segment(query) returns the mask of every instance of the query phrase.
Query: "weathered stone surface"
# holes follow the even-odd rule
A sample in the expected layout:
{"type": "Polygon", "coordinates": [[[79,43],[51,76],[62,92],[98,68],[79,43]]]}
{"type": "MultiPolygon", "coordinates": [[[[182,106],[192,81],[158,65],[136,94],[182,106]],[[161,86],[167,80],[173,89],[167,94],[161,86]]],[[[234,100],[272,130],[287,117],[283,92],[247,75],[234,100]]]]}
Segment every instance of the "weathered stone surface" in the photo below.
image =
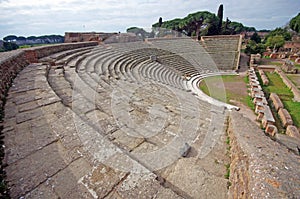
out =
{"type": "Polygon", "coordinates": [[[41,183],[45,181],[50,177],[51,177],[61,170],[67,167],[70,162],[68,155],[63,148],[60,143],[53,143],[30,155],[25,158],[18,161],[6,167],[7,177],[8,182],[11,187],[10,191],[13,198],[19,197],[32,190],[41,183]]]}
{"type": "Polygon", "coordinates": [[[124,172],[115,170],[114,169],[102,164],[97,165],[99,166],[93,168],[92,172],[88,174],[81,179],[81,183],[85,185],[95,198],[103,198],[105,197],[113,191],[118,184],[122,183],[123,180],[127,177],[129,173],[124,172]]]}
{"type": "Polygon", "coordinates": [[[291,137],[299,138],[300,140],[300,135],[298,130],[296,126],[290,125],[288,125],[286,130],[286,134],[291,137]]]}
{"type": "Polygon", "coordinates": [[[178,192],[184,197],[199,198],[227,198],[227,179],[224,178],[225,172],[225,166],[221,162],[217,164],[216,160],[212,160],[209,158],[211,162],[205,165],[204,161],[198,160],[195,158],[183,158],[185,159],[180,159],[172,166],[164,170],[161,176],[166,180],[167,184],[170,183],[174,188],[178,192]],[[217,173],[213,172],[211,167],[216,166],[218,171],[217,173]],[[219,167],[222,167],[223,175],[219,176],[218,172],[220,173],[219,167]]]}
{"type": "Polygon", "coordinates": [[[71,163],[65,168],[61,171],[52,177],[47,180],[48,183],[57,194],[60,198],[93,198],[93,197],[89,191],[80,183],[79,182],[81,178],[85,175],[91,170],[91,166],[87,161],[82,158],[79,158],[71,163]]]}
{"type": "Polygon", "coordinates": [[[51,199],[57,199],[59,197],[52,188],[49,184],[47,180],[46,182],[40,185],[32,191],[25,195],[25,198],[40,199],[44,198],[51,199]]]}
{"type": "Polygon", "coordinates": [[[51,130],[47,124],[42,126],[34,127],[29,123],[25,123],[17,124],[14,128],[14,130],[9,132],[9,137],[7,133],[4,140],[6,148],[5,149],[6,156],[5,160],[8,165],[20,159],[24,158],[34,152],[52,143],[57,140],[57,137],[51,133],[51,130]],[[14,136],[14,139],[9,138],[14,136]]]}
{"type": "Polygon", "coordinates": [[[267,124],[267,127],[265,131],[266,133],[272,136],[275,136],[278,132],[278,130],[276,126],[274,125],[269,124],[268,126],[267,124]]]}
{"type": "Polygon", "coordinates": [[[298,156],[291,152],[285,147],[263,135],[262,131],[255,125],[250,122],[249,119],[245,118],[237,112],[231,112],[230,129],[230,134],[231,140],[236,140],[231,143],[232,153],[237,161],[232,162],[230,167],[234,174],[230,178],[232,185],[229,192],[229,197],[232,198],[238,197],[239,198],[260,198],[264,197],[277,198],[294,198],[300,196],[300,176],[299,172],[300,166],[299,162],[300,160],[298,156]],[[239,176],[235,175],[239,173],[239,176]]]}
{"type": "Polygon", "coordinates": [[[281,108],[280,110],[279,108],[278,114],[281,120],[284,127],[287,127],[289,125],[293,125],[293,121],[292,118],[289,113],[286,109],[281,108]]]}
{"type": "Polygon", "coordinates": [[[277,141],[278,142],[283,145],[288,149],[298,155],[300,155],[299,149],[300,147],[300,140],[299,138],[291,137],[287,135],[283,134],[276,134],[275,138],[277,141]]]}
{"type": "Polygon", "coordinates": [[[280,99],[277,94],[273,93],[271,93],[270,96],[270,98],[272,101],[277,112],[278,110],[279,112],[279,109],[284,107],[280,99]]]}

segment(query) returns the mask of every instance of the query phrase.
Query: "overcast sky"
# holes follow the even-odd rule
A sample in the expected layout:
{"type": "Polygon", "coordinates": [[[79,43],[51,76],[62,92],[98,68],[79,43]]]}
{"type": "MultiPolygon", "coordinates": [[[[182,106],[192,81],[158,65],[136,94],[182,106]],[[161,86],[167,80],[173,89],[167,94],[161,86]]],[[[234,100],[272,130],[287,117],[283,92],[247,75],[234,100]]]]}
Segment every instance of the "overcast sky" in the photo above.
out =
{"type": "Polygon", "coordinates": [[[284,26],[289,20],[300,12],[300,0],[229,0],[225,1],[201,0],[121,0],[55,0],[0,0],[0,38],[12,34],[19,36],[54,34],[64,35],[64,32],[77,31],[75,32],[89,31],[104,32],[117,31],[125,32],[128,27],[134,26],[150,28],[153,23],[157,21],[160,16],[165,20],[186,16],[187,14],[198,11],[208,11],[216,13],[220,4],[224,4],[224,20],[227,16],[231,21],[237,21],[242,23],[247,26],[252,26],[258,29],[271,29],[284,26]]]}

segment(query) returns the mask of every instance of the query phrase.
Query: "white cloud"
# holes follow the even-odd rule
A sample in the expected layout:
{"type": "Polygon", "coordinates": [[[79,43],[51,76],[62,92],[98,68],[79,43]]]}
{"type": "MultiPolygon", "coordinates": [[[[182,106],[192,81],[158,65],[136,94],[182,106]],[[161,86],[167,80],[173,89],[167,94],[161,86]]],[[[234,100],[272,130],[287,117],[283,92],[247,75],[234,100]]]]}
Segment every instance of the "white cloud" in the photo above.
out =
{"type": "Polygon", "coordinates": [[[175,1],[167,0],[125,0],[121,1],[113,0],[88,0],[84,1],[80,0],[29,0],[25,1],[15,0],[0,0],[0,39],[8,34],[25,35],[23,36],[46,34],[63,34],[67,31],[124,31],[131,26],[150,27],[161,16],[165,20],[181,17],[193,12],[207,10],[216,14],[219,4],[224,3],[224,21],[226,17],[233,21],[238,21],[248,26],[253,26],[259,29],[267,28],[268,29],[279,27],[285,24],[294,16],[299,12],[300,1],[296,0],[283,1],[281,0],[263,1],[259,0],[242,0],[238,1],[230,0],[226,2],[205,0],[179,0],[175,1]]]}

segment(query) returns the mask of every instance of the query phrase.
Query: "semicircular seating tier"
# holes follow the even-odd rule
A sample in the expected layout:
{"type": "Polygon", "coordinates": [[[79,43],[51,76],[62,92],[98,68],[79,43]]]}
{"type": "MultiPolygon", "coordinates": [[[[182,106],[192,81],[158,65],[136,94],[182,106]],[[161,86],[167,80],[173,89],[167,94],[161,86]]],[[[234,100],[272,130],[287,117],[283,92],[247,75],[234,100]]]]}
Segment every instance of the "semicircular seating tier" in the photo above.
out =
{"type": "MultiPolygon", "coordinates": [[[[223,107],[232,108],[224,104],[217,103],[205,97],[199,97],[203,93],[197,93],[199,81],[208,76],[221,74],[215,62],[206,51],[204,47],[197,42],[186,38],[159,39],[142,42],[103,44],[95,46],[82,46],[66,50],[51,51],[47,57],[41,55],[39,63],[31,63],[18,74],[9,90],[5,107],[4,130],[6,172],[12,198],[143,198],[196,198],[201,195],[205,198],[226,198],[228,194],[228,180],[224,178],[225,169],[223,164],[229,159],[225,153],[228,147],[226,143],[228,111],[223,107]],[[204,185],[210,188],[198,189],[204,185]]],[[[237,148],[248,154],[236,152],[238,159],[250,157],[250,154],[256,154],[255,149],[247,144],[250,133],[246,132],[247,141],[237,148]]],[[[245,120],[231,111],[233,129],[239,129],[240,119],[245,120]]],[[[231,135],[243,140],[244,130],[241,126],[242,131],[236,130],[231,135]]],[[[262,157],[272,159],[280,156],[260,156],[252,156],[254,163],[262,157]]],[[[247,127],[249,132],[258,131],[251,123],[247,127]]],[[[233,161],[231,166],[238,167],[240,162],[233,161]]],[[[250,176],[252,182],[257,182],[256,176],[250,176]]],[[[291,162],[291,167],[298,168],[296,163],[291,162]]],[[[256,166],[249,168],[247,164],[244,168],[256,170],[256,166]]],[[[267,140],[268,146],[275,146],[267,140]]],[[[272,153],[275,148],[268,147],[272,153]]],[[[231,142],[237,146],[240,142],[231,142]]],[[[273,164],[281,164],[279,160],[273,164]]],[[[233,185],[240,186],[236,181],[233,185]]],[[[248,125],[249,121],[241,123],[248,125]]],[[[262,138],[256,138],[258,143],[262,138]]]]}

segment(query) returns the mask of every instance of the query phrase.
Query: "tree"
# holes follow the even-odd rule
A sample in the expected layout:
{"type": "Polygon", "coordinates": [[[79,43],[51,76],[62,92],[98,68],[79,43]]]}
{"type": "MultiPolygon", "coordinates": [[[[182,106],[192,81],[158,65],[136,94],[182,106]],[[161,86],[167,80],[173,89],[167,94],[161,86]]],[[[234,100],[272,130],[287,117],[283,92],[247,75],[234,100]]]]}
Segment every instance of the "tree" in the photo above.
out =
{"type": "Polygon", "coordinates": [[[160,16],[159,20],[158,24],[159,22],[159,27],[161,27],[163,23],[162,20],[162,16],[161,18],[160,16]]]}
{"type": "Polygon", "coordinates": [[[273,37],[277,35],[279,35],[283,36],[284,40],[286,41],[290,41],[291,39],[291,35],[288,31],[287,29],[280,28],[276,28],[276,29],[272,31],[267,35],[265,39],[267,40],[269,37],[273,37]]]}
{"type": "Polygon", "coordinates": [[[260,37],[257,33],[256,31],[251,37],[250,40],[254,41],[258,44],[259,43],[261,43],[261,38],[260,37]]]}
{"type": "Polygon", "coordinates": [[[223,15],[223,4],[221,4],[218,9],[218,14],[217,15],[219,19],[218,26],[218,33],[220,34],[222,29],[223,15]]]}
{"type": "Polygon", "coordinates": [[[281,35],[274,35],[276,36],[272,36],[268,37],[267,42],[266,40],[266,45],[270,47],[270,48],[274,48],[278,50],[278,49],[284,45],[285,41],[284,37],[281,35]]]}
{"type": "Polygon", "coordinates": [[[245,53],[249,55],[250,54],[255,54],[259,53],[261,54],[265,51],[265,47],[264,44],[260,43],[258,45],[255,41],[251,40],[250,40],[248,44],[246,46],[245,53]]]}
{"type": "Polygon", "coordinates": [[[9,35],[5,37],[4,36],[3,40],[9,42],[16,40],[18,37],[14,35],[9,35]]]}
{"type": "Polygon", "coordinates": [[[3,47],[4,51],[9,51],[14,50],[19,48],[19,46],[13,42],[3,42],[3,47]]]}
{"type": "Polygon", "coordinates": [[[298,33],[300,33],[300,13],[298,13],[298,15],[291,19],[289,24],[290,28],[298,33]]]}

